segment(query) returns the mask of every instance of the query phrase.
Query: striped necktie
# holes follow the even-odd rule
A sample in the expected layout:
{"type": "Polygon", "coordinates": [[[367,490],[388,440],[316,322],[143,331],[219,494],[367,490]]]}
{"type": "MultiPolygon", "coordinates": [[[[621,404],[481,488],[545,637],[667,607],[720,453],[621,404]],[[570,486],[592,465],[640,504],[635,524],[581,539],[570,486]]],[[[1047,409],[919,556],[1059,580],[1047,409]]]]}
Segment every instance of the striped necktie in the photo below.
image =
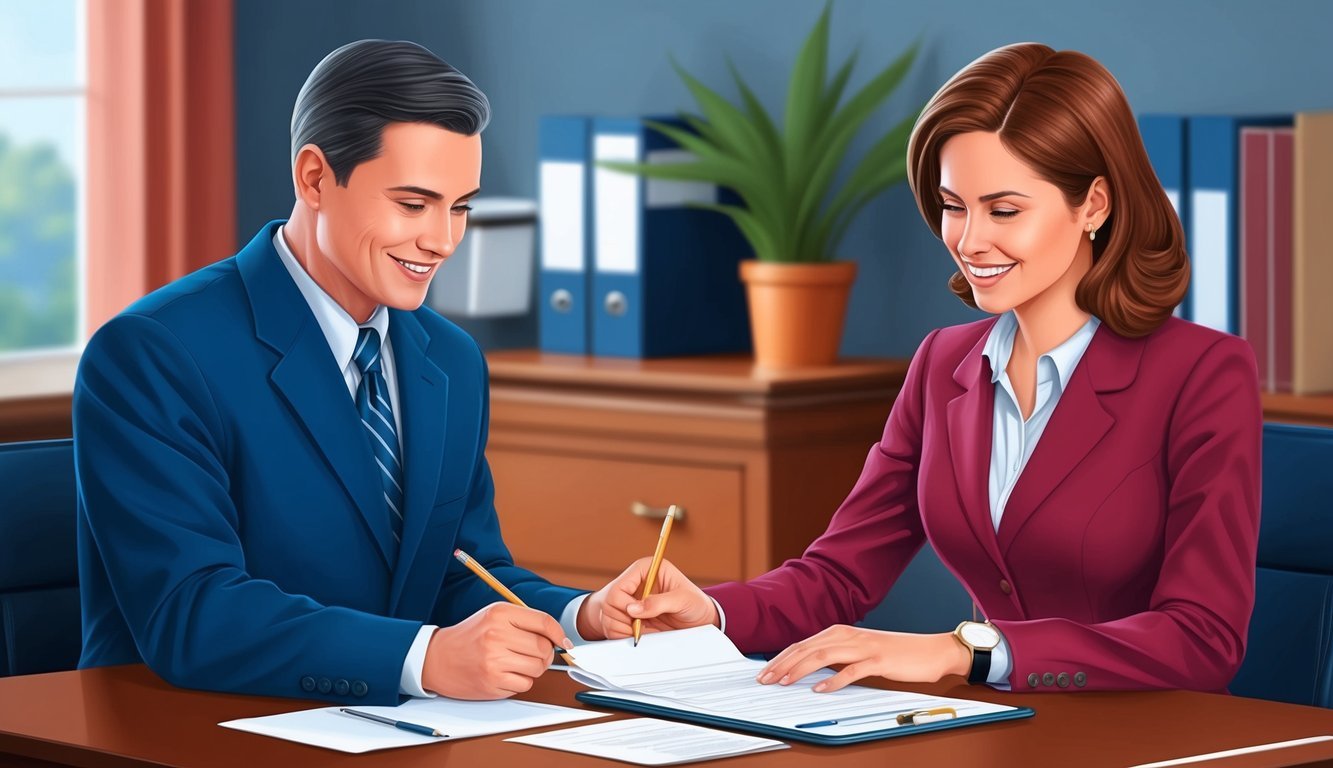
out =
{"type": "Polygon", "coordinates": [[[403,524],[403,509],[402,470],[398,438],[386,380],[381,367],[381,342],[379,332],[373,328],[361,328],[353,359],[363,375],[356,394],[357,408],[379,471],[391,531],[396,545],[400,544],[403,524]]]}

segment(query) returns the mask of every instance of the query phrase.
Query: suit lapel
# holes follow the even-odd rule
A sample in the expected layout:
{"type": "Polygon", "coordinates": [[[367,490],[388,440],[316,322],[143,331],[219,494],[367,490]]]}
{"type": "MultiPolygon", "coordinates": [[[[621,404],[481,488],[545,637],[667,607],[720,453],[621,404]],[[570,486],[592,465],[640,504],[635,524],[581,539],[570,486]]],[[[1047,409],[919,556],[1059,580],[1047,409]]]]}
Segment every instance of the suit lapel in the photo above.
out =
{"type": "Polygon", "coordinates": [[[1135,376],[1144,341],[1121,338],[1112,332],[1103,324],[1098,329],[1073,374],[1016,485],[1006,505],[998,533],[1000,550],[1005,555],[1024,526],[1056,488],[1074,472],[1115,424],[1115,417],[1104,407],[1101,394],[1127,387],[1135,376]]]}
{"type": "Polygon", "coordinates": [[[405,510],[402,540],[390,600],[390,615],[396,612],[410,571],[433,509],[439,482],[445,445],[448,398],[448,376],[427,354],[430,338],[411,312],[391,311],[390,329],[397,380],[399,416],[403,429],[405,510]]]}
{"type": "Polygon", "coordinates": [[[344,380],[324,334],[272,245],[272,236],[281,222],[270,222],[238,256],[237,261],[254,313],[256,336],[280,357],[270,373],[271,383],[292,410],[360,512],[387,568],[392,569],[393,544],[387,522],[383,493],[370,449],[344,380]]]}
{"type": "Polygon", "coordinates": [[[994,390],[989,365],[981,353],[994,323],[992,321],[954,372],[954,380],[965,390],[946,405],[950,453],[955,462],[955,475],[958,492],[963,504],[962,512],[982,548],[999,566],[1003,564],[990,514],[988,483],[992,444],[994,390]]]}

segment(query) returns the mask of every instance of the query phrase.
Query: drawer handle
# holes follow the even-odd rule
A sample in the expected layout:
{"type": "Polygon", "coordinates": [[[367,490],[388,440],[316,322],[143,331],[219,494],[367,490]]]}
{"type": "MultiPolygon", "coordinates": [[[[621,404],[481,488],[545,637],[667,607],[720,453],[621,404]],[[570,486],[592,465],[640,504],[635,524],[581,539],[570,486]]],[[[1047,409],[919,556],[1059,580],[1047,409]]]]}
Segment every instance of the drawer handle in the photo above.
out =
{"type": "Polygon", "coordinates": [[[685,516],[686,510],[682,507],[674,505],[666,508],[652,507],[636,500],[630,507],[630,511],[634,516],[647,519],[662,520],[666,518],[668,514],[672,514],[675,522],[682,522],[685,516]]]}

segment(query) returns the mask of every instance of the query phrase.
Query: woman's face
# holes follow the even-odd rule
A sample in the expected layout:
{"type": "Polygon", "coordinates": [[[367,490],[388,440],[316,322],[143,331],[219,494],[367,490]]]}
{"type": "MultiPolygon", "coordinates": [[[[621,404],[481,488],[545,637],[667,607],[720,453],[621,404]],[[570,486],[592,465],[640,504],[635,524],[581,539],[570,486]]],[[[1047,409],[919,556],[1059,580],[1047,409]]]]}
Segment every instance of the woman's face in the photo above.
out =
{"type": "Polygon", "coordinates": [[[945,142],[940,153],[941,236],[956,263],[971,286],[975,302],[984,311],[997,314],[1027,306],[1037,298],[1067,293],[1070,304],[1079,281],[1091,265],[1092,252],[1086,225],[1099,226],[1109,212],[1103,179],[1097,179],[1083,206],[1071,210],[1059,188],[1041,178],[1005,148],[996,133],[972,132],[956,135],[945,142]]]}

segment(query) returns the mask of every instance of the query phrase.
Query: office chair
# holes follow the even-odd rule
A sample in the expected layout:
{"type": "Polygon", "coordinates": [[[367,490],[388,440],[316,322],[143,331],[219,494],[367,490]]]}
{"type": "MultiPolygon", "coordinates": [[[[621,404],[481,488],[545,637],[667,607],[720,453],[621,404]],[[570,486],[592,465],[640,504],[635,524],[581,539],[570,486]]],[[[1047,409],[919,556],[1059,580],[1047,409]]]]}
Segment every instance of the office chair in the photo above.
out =
{"type": "Polygon", "coordinates": [[[76,510],[76,486],[71,439],[0,444],[0,676],[28,674],[76,668],[81,648],[81,633],[75,526],[76,510]]]}
{"type": "Polygon", "coordinates": [[[1262,509],[1255,608],[1249,629],[1246,657],[1229,690],[1238,695],[1333,708],[1333,450],[1333,429],[1266,423],[1263,436],[1262,509]]]}

